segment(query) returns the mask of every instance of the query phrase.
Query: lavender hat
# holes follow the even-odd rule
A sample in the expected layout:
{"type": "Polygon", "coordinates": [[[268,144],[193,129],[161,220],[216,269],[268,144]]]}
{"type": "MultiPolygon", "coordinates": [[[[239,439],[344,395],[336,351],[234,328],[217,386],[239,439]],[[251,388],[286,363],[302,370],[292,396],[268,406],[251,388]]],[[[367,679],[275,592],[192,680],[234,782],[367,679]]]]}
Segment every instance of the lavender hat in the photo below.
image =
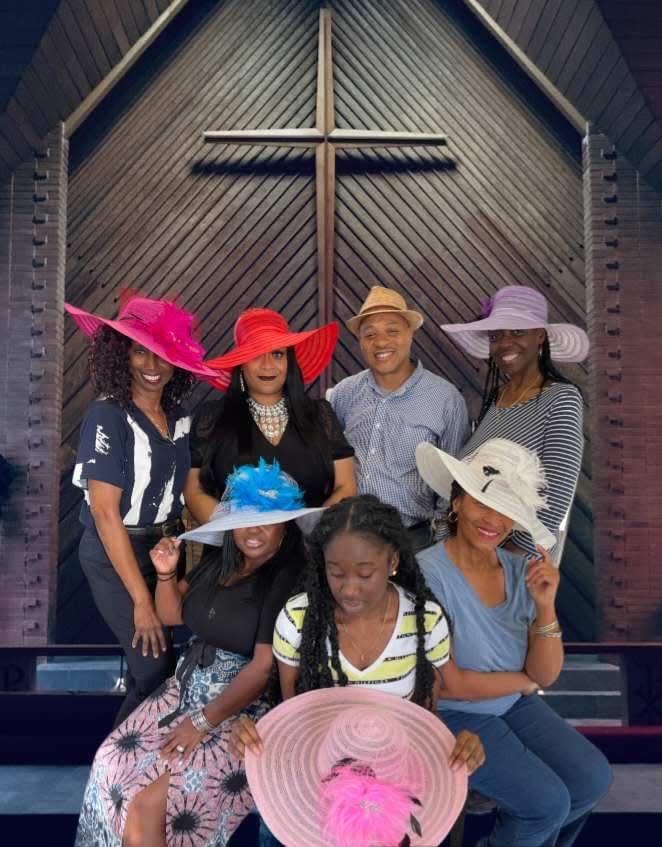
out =
{"type": "Polygon", "coordinates": [[[482,319],[465,324],[447,324],[440,326],[444,331],[453,335],[464,350],[473,357],[483,359],[489,358],[489,347],[488,332],[498,330],[531,329],[543,328],[546,330],[552,359],[561,362],[581,362],[587,357],[589,350],[589,339],[584,330],[571,324],[548,324],[548,305],[544,296],[533,288],[518,285],[504,287],[497,291],[493,297],[483,302],[482,319]]]}

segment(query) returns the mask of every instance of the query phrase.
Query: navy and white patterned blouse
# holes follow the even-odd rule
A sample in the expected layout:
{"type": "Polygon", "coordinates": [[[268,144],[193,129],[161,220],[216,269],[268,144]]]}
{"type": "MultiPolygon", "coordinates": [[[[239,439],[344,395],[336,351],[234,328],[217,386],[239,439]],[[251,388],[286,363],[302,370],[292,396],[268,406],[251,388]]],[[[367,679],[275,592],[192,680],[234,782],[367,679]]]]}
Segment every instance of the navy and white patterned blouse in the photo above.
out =
{"type": "Polygon", "coordinates": [[[145,526],[162,523],[179,517],[183,507],[183,489],[190,466],[189,436],[190,416],[181,406],[166,415],[172,440],[164,437],[142,411],[132,404],[124,409],[113,399],[98,399],[90,408],[82,424],[77,458],[72,483],[83,490],[85,498],[81,508],[80,519],[85,526],[92,526],[94,522],[89,508],[88,479],[96,480],[121,488],[120,513],[124,524],[128,526],[145,526]]]}
{"type": "Polygon", "coordinates": [[[416,468],[415,449],[419,443],[426,441],[455,456],[468,435],[468,415],[465,402],[459,391],[448,381],[424,368],[419,361],[411,376],[396,390],[388,392],[378,386],[370,370],[365,370],[340,382],[331,392],[330,401],[350,443],[355,451],[358,489],[361,494],[372,494],[398,509],[407,527],[429,519],[435,514],[436,495],[422,480],[416,468]]]}
{"type": "MultiPolygon", "coordinates": [[[[534,398],[507,408],[499,408],[493,403],[478,427],[460,453],[462,459],[491,438],[505,438],[536,452],[544,468],[547,484],[546,492],[547,508],[538,511],[539,520],[558,538],[560,526],[572,503],[581,467],[584,442],[583,431],[583,401],[579,390],[573,385],[553,382],[534,398]]],[[[528,533],[514,532],[513,542],[529,553],[537,555],[533,541],[528,533]]]]}

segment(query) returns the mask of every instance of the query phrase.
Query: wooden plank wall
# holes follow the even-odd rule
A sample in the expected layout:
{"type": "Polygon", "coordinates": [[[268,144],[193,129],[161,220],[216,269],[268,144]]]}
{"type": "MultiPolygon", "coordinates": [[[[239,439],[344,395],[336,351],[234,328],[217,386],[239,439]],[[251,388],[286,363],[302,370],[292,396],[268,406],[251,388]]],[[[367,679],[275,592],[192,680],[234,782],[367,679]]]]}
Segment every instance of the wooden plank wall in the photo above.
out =
{"type": "MultiPolygon", "coordinates": [[[[204,145],[201,138],[203,129],[293,126],[311,126],[314,122],[317,39],[317,4],[288,0],[247,4],[240,0],[225,3],[203,2],[183,11],[161,39],[72,141],[67,297],[72,303],[113,316],[118,290],[125,285],[155,296],[181,294],[181,302],[198,313],[207,350],[218,355],[231,345],[233,323],[239,311],[251,305],[269,305],[283,312],[296,328],[315,326],[317,313],[315,215],[312,155],[306,151],[265,151],[204,145]]],[[[61,522],[61,572],[58,618],[60,640],[101,636],[93,606],[80,601],[86,591],[76,558],[79,498],[69,481],[81,418],[92,399],[86,369],[86,344],[70,321],[66,329],[63,435],[64,470],[61,522]]]]}
{"type": "MultiPolygon", "coordinates": [[[[539,286],[551,300],[553,318],[583,322],[584,310],[580,140],[459,2],[335,0],[333,7],[337,122],[339,126],[444,131],[452,141],[448,152],[342,153],[338,166],[335,313],[341,322],[354,312],[372,282],[401,287],[428,318],[416,349],[426,363],[460,385],[474,408],[483,374],[442,335],[436,324],[474,316],[480,298],[513,281],[539,286]]],[[[268,304],[283,311],[297,329],[316,324],[317,312],[313,167],[309,153],[203,147],[199,133],[206,128],[313,126],[318,4],[302,0],[230,0],[185,10],[92,119],[72,138],[69,228],[68,300],[111,316],[119,286],[128,285],[158,295],[180,291],[184,304],[199,311],[206,346],[215,354],[230,347],[232,322],[242,307],[268,304]]],[[[61,532],[60,637],[86,638],[96,625],[93,610],[82,613],[83,582],[76,560],[78,498],[69,481],[80,420],[92,397],[87,383],[84,340],[67,325],[61,532]]],[[[590,527],[590,469],[585,465],[565,568],[564,597],[573,637],[591,637],[594,605],[590,527]]],[[[344,330],[333,369],[335,381],[361,367],[357,349],[344,330]]],[[[575,367],[569,374],[584,386],[585,370],[575,367]]]]}
{"type": "Polygon", "coordinates": [[[651,83],[659,84],[662,70],[660,56],[654,52],[662,34],[662,6],[642,0],[509,0],[476,0],[486,12],[576,109],[609,137],[653,185],[662,190],[662,115],[651,108],[647,87],[651,83]],[[638,71],[651,68],[650,59],[645,60],[642,54],[648,44],[653,48],[653,78],[642,76],[638,71]],[[619,41],[628,32],[637,36],[637,47],[619,41]],[[650,43],[645,36],[657,33],[658,38],[650,43]]]}
{"type": "MultiPolygon", "coordinates": [[[[473,319],[479,312],[479,301],[506,284],[525,283],[541,289],[552,303],[552,319],[583,323],[585,310],[580,148],[580,139],[486,35],[461,4],[414,0],[364,0],[359,8],[349,0],[339,0],[333,5],[337,123],[341,126],[447,132],[450,142],[447,154],[413,151],[347,155],[338,162],[337,217],[336,316],[342,321],[355,312],[371,284],[378,282],[400,288],[427,318],[416,347],[425,364],[460,386],[475,412],[484,374],[437,328],[440,323],[473,319]]],[[[573,637],[591,638],[594,600],[592,555],[590,463],[587,449],[564,565],[563,608],[573,637]]],[[[361,367],[358,348],[349,333],[344,331],[334,367],[335,381],[361,367]]],[[[587,370],[575,366],[566,372],[584,388],[587,370]]]]}
{"type": "MultiPolygon", "coordinates": [[[[66,120],[100,81],[105,77],[168,6],[171,0],[47,0],[36,0],[40,8],[32,10],[35,0],[23,4],[13,3],[9,5],[6,18],[0,16],[1,31],[10,37],[18,29],[26,43],[34,44],[44,26],[48,24],[18,83],[4,112],[0,117],[0,180],[12,171],[59,121],[66,120]]],[[[2,55],[17,78],[13,54],[8,52],[2,55]]]]}

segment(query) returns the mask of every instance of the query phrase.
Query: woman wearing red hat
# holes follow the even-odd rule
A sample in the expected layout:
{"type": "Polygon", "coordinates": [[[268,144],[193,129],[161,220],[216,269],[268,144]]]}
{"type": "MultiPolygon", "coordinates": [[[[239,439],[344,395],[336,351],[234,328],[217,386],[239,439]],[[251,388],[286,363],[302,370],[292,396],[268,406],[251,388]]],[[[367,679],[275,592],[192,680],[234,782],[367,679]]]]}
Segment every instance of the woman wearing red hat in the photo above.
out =
{"type": "Polygon", "coordinates": [[[117,320],[106,320],[67,304],[66,308],[82,331],[91,338],[90,369],[97,397],[83,421],[73,483],[85,491],[80,518],[85,527],[78,554],[98,609],[126,652],[128,668],[127,695],[117,715],[117,725],[174,670],[174,654],[157,615],[153,598],[157,577],[148,552],[161,537],[180,533],[182,491],[190,466],[189,432],[191,419],[180,403],[194,382],[194,376],[212,377],[216,374],[203,364],[204,349],[192,337],[193,316],[174,304],[128,294],[123,299],[117,320]]]}
{"type": "Polygon", "coordinates": [[[314,381],[330,362],[338,335],[337,323],[299,333],[291,332],[285,319],[272,309],[256,308],[241,313],[234,327],[235,347],[225,355],[205,362],[217,375],[210,383],[226,394],[201,409],[194,422],[191,435],[192,468],[185,489],[186,504],[197,521],[206,523],[216,507],[227,477],[235,466],[255,462],[261,457],[270,462],[277,460],[283,470],[292,476],[302,489],[307,507],[327,506],[356,493],[352,447],[347,442],[331,407],[325,400],[315,400],[306,395],[304,386],[314,381]]]}

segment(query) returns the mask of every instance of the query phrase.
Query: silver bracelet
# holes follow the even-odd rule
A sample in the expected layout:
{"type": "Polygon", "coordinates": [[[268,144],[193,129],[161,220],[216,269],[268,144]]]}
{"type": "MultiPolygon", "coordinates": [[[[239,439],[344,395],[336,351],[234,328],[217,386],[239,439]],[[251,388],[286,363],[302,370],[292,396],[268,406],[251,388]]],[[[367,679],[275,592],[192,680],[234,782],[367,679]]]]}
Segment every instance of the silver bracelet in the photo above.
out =
{"type": "Polygon", "coordinates": [[[203,734],[212,732],[215,726],[209,722],[203,708],[201,708],[190,715],[191,722],[196,730],[203,734]]]}

